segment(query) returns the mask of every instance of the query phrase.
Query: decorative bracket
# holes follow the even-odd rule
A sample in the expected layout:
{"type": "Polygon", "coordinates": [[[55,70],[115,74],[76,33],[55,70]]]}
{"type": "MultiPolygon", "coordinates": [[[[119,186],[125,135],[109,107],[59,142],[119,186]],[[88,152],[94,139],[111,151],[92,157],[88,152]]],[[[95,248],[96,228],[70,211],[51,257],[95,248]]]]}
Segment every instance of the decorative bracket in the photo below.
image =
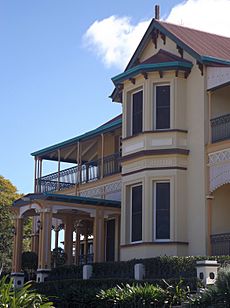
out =
{"type": "Polygon", "coordinates": [[[160,32],[160,36],[163,41],[164,45],[166,44],[166,38],[165,34],[161,33],[160,32]]]}
{"type": "Polygon", "coordinates": [[[163,71],[159,71],[160,78],[163,78],[163,71]]]}
{"type": "Polygon", "coordinates": [[[157,48],[157,37],[158,39],[159,30],[155,29],[152,33],[152,41],[155,47],[156,50],[157,48]]]}
{"type": "Polygon", "coordinates": [[[144,72],[142,72],[142,74],[145,80],[149,79],[148,78],[148,73],[144,72]]]}
{"type": "Polygon", "coordinates": [[[133,85],[134,83],[135,85],[135,78],[129,78],[129,79],[133,85]]]}
{"type": "Polygon", "coordinates": [[[198,68],[200,69],[201,73],[202,77],[203,75],[203,64],[201,62],[197,61],[198,68]]]}
{"type": "Polygon", "coordinates": [[[183,58],[183,49],[179,46],[177,44],[177,48],[179,55],[180,53],[181,58],[183,58]]]}

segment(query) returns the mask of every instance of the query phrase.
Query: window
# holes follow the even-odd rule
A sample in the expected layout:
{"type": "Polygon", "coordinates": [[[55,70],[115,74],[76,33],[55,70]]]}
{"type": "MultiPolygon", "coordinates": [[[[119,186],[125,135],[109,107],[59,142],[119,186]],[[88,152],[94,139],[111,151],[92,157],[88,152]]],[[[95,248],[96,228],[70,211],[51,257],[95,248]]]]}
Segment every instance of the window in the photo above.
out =
{"type": "Polygon", "coordinates": [[[163,240],[170,239],[170,183],[168,182],[156,182],[155,185],[155,239],[158,240],[163,240]]]}
{"type": "Polygon", "coordinates": [[[133,186],[131,189],[131,203],[132,209],[131,214],[132,212],[131,219],[131,240],[132,242],[141,241],[142,239],[142,185],[137,185],[139,186],[133,186]]]}
{"type": "Polygon", "coordinates": [[[158,129],[169,129],[170,127],[170,86],[168,85],[159,85],[155,86],[155,128],[158,129]]]}
{"type": "Polygon", "coordinates": [[[143,120],[143,91],[139,91],[132,94],[132,135],[135,135],[141,132],[142,132],[143,120]]]}

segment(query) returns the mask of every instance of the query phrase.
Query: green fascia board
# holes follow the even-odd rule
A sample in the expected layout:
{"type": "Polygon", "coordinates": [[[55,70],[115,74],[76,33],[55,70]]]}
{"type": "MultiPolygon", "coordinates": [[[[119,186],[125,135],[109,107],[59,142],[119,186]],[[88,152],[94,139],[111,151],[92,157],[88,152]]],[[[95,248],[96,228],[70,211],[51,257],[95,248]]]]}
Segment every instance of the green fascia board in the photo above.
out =
{"type": "MultiPolygon", "coordinates": [[[[226,60],[222,59],[209,56],[201,56],[201,62],[205,64],[212,63],[225,65],[229,66],[230,64],[230,60],[229,58],[229,60],[226,60]]],[[[230,58],[230,55],[229,57],[230,58]]]]}
{"type": "Polygon", "coordinates": [[[121,206],[121,202],[119,201],[104,199],[97,198],[93,198],[78,196],[74,196],[62,194],[57,194],[45,192],[46,193],[34,193],[28,194],[14,201],[13,204],[15,206],[20,206],[29,204],[34,201],[37,200],[46,200],[63,202],[72,203],[85,204],[97,206],[105,206],[109,207],[120,208],[121,206]]]}
{"type": "Polygon", "coordinates": [[[122,125],[122,119],[117,119],[117,120],[102,126],[83,134],[73,138],[67,140],[49,147],[39,150],[30,154],[33,156],[37,156],[42,155],[49,152],[59,149],[59,148],[67,146],[77,142],[80,141],[88,139],[100,134],[103,133],[109,132],[109,131],[122,125]]]}
{"type": "Polygon", "coordinates": [[[116,76],[112,78],[112,81],[116,84],[120,83],[142,72],[159,71],[174,69],[182,69],[189,70],[191,69],[193,65],[192,63],[188,63],[181,61],[175,61],[173,62],[156,63],[152,64],[140,64],[116,76]]]}
{"type": "Polygon", "coordinates": [[[60,194],[44,193],[44,194],[48,200],[60,201],[74,203],[86,204],[93,205],[97,206],[97,205],[114,207],[119,208],[121,207],[121,202],[119,201],[105,199],[93,198],[79,196],[75,196],[60,194]]]}

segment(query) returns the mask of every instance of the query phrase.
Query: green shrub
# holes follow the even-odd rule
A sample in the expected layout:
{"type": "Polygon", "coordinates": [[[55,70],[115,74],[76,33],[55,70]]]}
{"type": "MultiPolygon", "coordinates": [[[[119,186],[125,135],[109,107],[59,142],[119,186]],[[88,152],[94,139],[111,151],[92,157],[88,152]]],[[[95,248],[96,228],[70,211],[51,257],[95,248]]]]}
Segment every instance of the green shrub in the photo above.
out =
{"type": "Polygon", "coordinates": [[[21,308],[38,308],[36,307],[44,308],[48,308],[53,307],[53,303],[49,302],[48,301],[44,296],[35,291],[30,290],[31,285],[27,283],[21,288],[14,289],[13,286],[13,282],[12,278],[8,283],[7,281],[7,277],[6,276],[1,279],[0,284],[0,307],[21,308]]]}
{"type": "Polygon", "coordinates": [[[215,305],[219,307],[229,307],[230,305],[230,266],[228,266],[220,269],[215,283],[214,285],[201,290],[200,294],[190,299],[191,304],[198,306],[204,307],[211,306],[215,305]]]}
{"type": "MultiPolygon", "coordinates": [[[[137,281],[128,279],[92,279],[88,280],[74,279],[67,280],[47,281],[43,283],[34,284],[34,288],[38,290],[41,293],[48,297],[55,303],[55,307],[65,307],[65,304],[68,303],[69,307],[100,307],[98,302],[95,296],[102,290],[106,290],[119,286],[127,284],[132,285],[137,285],[137,281]]],[[[167,284],[162,280],[150,280],[138,282],[138,285],[149,285],[158,286],[162,289],[166,289],[168,298],[172,301],[176,302],[176,297],[178,302],[180,291],[179,293],[179,288],[184,288],[182,289],[187,290],[187,286],[190,286],[191,289],[196,289],[197,279],[195,278],[182,280],[173,278],[175,279],[168,279],[167,284]],[[173,298],[171,290],[177,290],[177,296],[173,298]]]]}
{"type": "Polygon", "coordinates": [[[136,284],[131,285],[127,284],[122,286],[117,286],[113,288],[106,290],[101,290],[97,295],[99,302],[104,303],[108,306],[109,305],[112,307],[117,304],[121,307],[142,307],[143,305],[148,306],[152,305],[163,306],[167,298],[167,292],[160,287],[149,284],[140,285],[136,284]]]}

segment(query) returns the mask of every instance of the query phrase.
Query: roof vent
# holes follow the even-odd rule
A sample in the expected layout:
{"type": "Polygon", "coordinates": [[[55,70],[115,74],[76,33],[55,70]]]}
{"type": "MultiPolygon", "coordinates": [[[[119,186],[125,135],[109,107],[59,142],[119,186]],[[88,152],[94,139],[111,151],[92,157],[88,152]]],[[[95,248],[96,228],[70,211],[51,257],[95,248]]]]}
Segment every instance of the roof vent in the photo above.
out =
{"type": "Polygon", "coordinates": [[[160,19],[160,6],[159,5],[155,5],[155,19],[158,20],[160,19]]]}

